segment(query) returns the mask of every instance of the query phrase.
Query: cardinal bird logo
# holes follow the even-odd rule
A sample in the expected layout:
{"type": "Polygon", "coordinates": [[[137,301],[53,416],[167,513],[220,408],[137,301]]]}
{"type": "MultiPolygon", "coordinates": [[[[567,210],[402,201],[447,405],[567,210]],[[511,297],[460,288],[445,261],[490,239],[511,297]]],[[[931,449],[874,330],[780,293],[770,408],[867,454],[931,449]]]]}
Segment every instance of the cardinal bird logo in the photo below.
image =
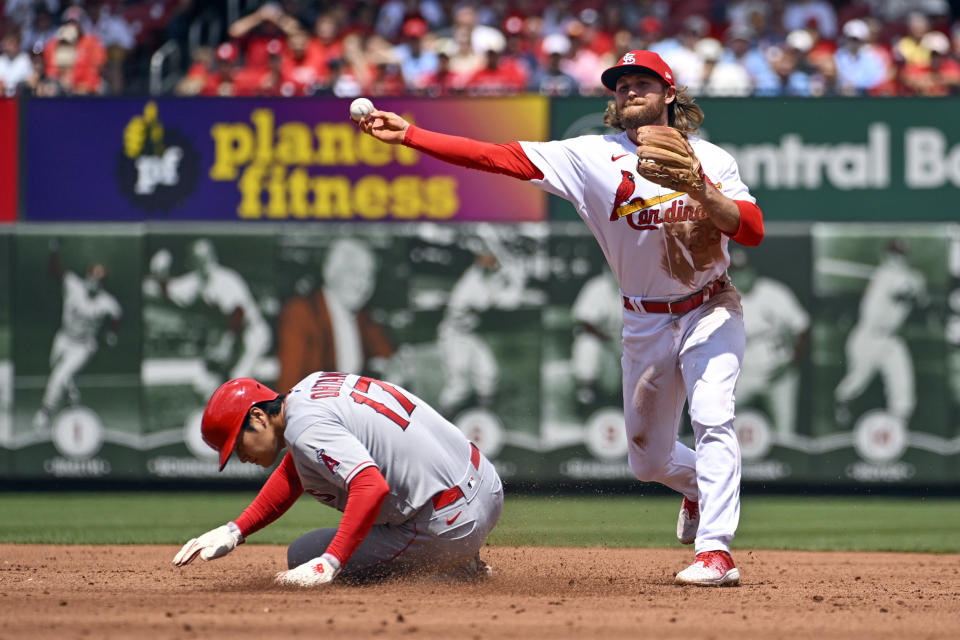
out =
{"type": "Polygon", "coordinates": [[[622,179],[617,189],[612,212],[611,220],[616,220],[616,211],[619,206],[625,203],[632,197],[636,187],[635,178],[632,172],[621,170],[622,179]]]}

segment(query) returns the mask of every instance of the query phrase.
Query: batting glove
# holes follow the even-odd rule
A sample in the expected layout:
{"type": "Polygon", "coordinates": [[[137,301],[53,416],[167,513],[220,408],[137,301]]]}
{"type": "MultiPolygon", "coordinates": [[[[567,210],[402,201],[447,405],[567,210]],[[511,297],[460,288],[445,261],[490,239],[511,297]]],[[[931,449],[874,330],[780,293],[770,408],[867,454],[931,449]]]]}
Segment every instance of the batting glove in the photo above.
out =
{"type": "Polygon", "coordinates": [[[278,573],[275,579],[278,584],[290,586],[309,587],[330,584],[339,572],[341,567],[339,560],[331,554],[326,553],[321,556],[313,559],[292,569],[278,573]]]}
{"type": "Polygon", "coordinates": [[[237,525],[233,521],[228,523],[187,542],[173,560],[173,564],[179,567],[189,564],[198,554],[202,560],[207,561],[224,556],[233,550],[244,541],[244,537],[237,525]]]}

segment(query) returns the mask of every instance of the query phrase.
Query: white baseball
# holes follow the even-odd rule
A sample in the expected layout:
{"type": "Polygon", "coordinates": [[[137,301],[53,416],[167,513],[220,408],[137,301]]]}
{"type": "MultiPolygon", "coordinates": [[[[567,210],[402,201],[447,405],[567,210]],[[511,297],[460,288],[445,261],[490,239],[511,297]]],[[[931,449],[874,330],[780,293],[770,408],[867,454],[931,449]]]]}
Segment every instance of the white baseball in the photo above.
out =
{"type": "Polygon", "coordinates": [[[374,105],[369,99],[361,97],[353,100],[349,108],[350,116],[354,121],[358,121],[365,116],[371,113],[374,109],[374,105]]]}

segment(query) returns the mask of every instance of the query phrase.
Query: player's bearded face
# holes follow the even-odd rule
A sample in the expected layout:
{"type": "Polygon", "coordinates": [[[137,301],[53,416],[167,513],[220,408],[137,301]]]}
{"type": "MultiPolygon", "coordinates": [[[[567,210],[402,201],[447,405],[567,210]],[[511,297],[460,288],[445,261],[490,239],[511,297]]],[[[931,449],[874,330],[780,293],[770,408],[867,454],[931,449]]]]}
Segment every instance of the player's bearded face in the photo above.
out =
{"type": "Polygon", "coordinates": [[[667,124],[666,105],[668,88],[657,78],[649,73],[641,72],[637,73],[627,73],[618,80],[616,94],[616,104],[620,122],[624,129],[629,130],[648,125],[667,124]]]}
{"type": "Polygon", "coordinates": [[[629,130],[661,122],[661,117],[667,107],[663,100],[664,94],[660,94],[650,94],[629,100],[619,109],[620,121],[624,128],[629,130]]]}

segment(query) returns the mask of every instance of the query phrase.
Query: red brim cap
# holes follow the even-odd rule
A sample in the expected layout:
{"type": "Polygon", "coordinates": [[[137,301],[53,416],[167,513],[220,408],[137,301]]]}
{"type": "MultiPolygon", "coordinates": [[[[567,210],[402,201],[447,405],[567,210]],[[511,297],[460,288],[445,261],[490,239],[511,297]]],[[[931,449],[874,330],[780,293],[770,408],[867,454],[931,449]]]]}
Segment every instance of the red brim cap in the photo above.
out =
{"type": "Polygon", "coordinates": [[[268,387],[251,378],[236,378],[225,383],[216,390],[208,402],[201,421],[201,433],[204,441],[219,453],[220,471],[224,468],[233,450],[248,412],[255,403],[275,399],[279,395],[268,387]]]}
{"type": "Polygon", "coordinates": [[[239,427],[227,440],[219,453],[219,459],[220,465],[218,471],[222,471],[227,463],[232,453],[241,429],[239,427]]]}
{"type": "Polygon", "coordinates": [[[675,80],[671,69],[659,55],[651,51],[635,50],[624,54],[617,64],[604,71],[601,76],[601,83],[611,91],[615,91],[617,80],[624,74],[642,72],[651,73],[660,79],[665,85],[675,87],[675,80]]]}

